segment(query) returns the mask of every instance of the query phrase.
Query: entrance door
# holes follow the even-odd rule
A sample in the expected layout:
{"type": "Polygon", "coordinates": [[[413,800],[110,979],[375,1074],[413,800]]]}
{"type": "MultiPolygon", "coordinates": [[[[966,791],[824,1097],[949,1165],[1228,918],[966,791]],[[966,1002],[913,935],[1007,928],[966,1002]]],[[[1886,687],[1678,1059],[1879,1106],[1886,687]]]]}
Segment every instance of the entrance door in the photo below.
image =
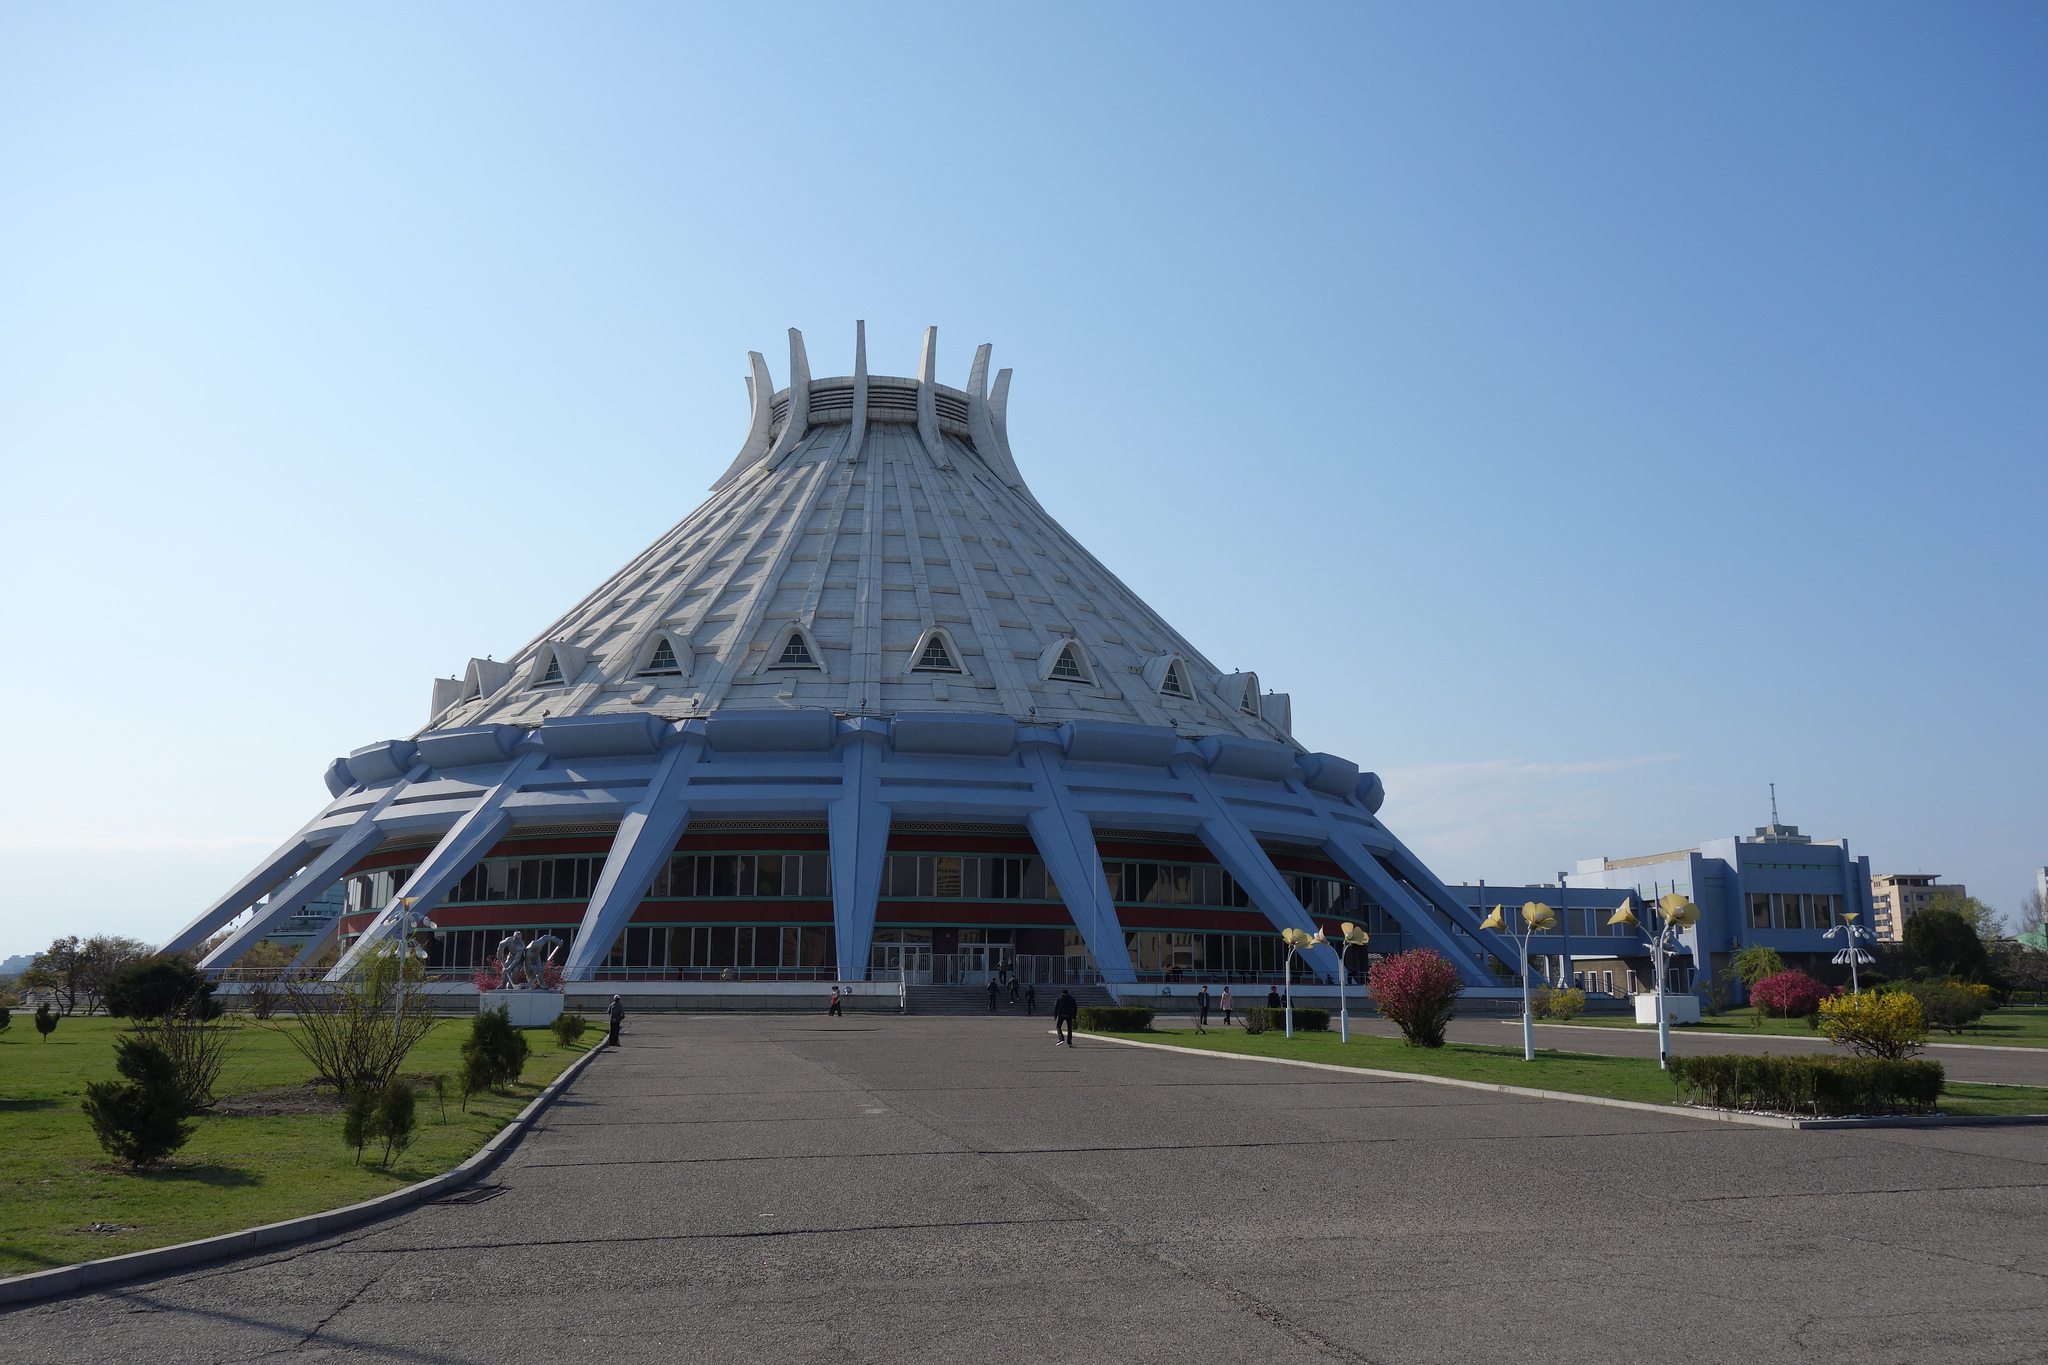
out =
{"type": "Polygon", "coordinates": [[[961,943],[960,948],[962,983],[970,986],[985,987],[992,975],[1002,975],[1010,972],[1014,966],[1015,950],[1013,944],[961,943]]]}

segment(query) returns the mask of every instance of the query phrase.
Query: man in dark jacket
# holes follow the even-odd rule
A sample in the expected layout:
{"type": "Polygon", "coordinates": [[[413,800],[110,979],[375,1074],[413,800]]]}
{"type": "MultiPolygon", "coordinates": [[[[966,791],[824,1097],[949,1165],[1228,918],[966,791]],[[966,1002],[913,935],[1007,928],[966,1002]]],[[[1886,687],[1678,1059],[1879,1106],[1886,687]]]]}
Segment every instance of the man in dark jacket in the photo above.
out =
{"type": "Polygon", "coordinates": [[[1034,985],[1028,984],[1024,987],[1023,1002],[1026,1014],[1031,1015],[1035,1014],[1036,997],[1034,985]]]}
{"type": "Polygon", "coordinates": [[[1283,999],[1277,986],[1270,986],[1267,994],[1266,1005],[1268,1009],[1278,1010],[1283,1008],[1283,999]]]}
{"type": "Polygon", "coordinates": [[[1203,984],[1198,995],[1196,1003],[1196,1025],[1198,1033],[1206,1032],[1206,1027],[1211,1006],[1211,999],[1207,985],[1203,984]]]}
{"type": "Polygon", "coordinates": [[[1070,1049],[1073,1045],[1073,1034],[1079,1006],[1070,992],[1064,988],[1054,1004],[1054,1016],[1056,1028],[1056,1045],[1063,1041],[1070,1049]]]}
{"type": "Polygon", "coordinates": [[[612,998],[609,1008],[609,1044],[615,1047],[620,1044],[620,1037],[625,1010],[621,995],[615,994],[612,998]]]}
{"type": "Polygon", "coordinates": [[[993,973],[988,980],[986,991],[987,995],[989,1012],[996,1012],[998,1005],[998,993],[999,989],[993,973]]]}

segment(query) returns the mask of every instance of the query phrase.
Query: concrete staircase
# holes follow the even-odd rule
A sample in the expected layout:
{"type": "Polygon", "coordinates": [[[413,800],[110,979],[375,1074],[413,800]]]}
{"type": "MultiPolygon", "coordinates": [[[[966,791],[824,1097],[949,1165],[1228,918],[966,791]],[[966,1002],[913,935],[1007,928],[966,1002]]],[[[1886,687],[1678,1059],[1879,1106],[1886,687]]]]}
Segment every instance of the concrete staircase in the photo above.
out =
{"type": "MultiPolygon", "coordinates": [[[[917,1015],[989,1015],[986,988],[957,985],[914,985],[909,988],[908,1012],[917,1015]]],[[[1113,1006],[1116,1002],[1105,987],[1097,985],[1067,987],[1079,1005],[1113,1006]]],[[[1036,1016],[1050,1020],[1052,1008],[1062,986],[1037,986],[1036,1016]]],[[[996,1015],[1023,1015],[1022,1004],[1011,1005],[1006,989],[999,995],[996,1015]]]]}

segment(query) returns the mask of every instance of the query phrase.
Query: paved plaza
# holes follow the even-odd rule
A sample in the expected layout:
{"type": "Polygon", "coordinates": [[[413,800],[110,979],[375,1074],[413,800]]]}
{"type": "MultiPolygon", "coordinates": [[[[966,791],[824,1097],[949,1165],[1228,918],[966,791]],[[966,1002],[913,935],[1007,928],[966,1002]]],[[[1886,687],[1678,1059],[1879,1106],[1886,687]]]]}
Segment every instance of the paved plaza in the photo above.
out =
{"type": "Polygon", "coordinates": [[[1994,1362],[2048,1355],[2048,1147],[2037,1128],[1798,1133],[1089,1042],[1059,1049],[1034,1018],[635,1017],[621,1049],[600,1057],[490,1180],[506,1193],[476,1205],[433,1205],[320,1242],[10,1313],[0,1320],[0,1362],[249,1360],[922,1362],[1715,1361],[1994,1362]]]}

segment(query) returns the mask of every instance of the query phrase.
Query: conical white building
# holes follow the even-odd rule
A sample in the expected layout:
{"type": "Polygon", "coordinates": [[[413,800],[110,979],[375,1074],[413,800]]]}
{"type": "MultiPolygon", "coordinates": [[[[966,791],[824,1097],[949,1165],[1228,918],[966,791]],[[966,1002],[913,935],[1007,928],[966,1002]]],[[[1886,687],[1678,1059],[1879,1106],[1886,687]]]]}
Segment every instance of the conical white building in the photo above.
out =
{"type": "MultiPolygon", "coordinates": [[[[430,967],[466,973],[509,931],[551,930],[570,943],[568,978],[980,979],[995,970],[1043,980],[1261,979],[1282,970],[1278,930],[1360,921],[1373,931],[1372,951],[1437,947],[1478,985],[1494,981],[1484,958],[1513,956],[1378,820],[1379,779],[1294,741],[1288,700],[1248,673],[1223,673],[1044,511],[1012,458],[1005,421],[1010,371],[989,378],[989,346],[978,348],[964,390],[938,383],[935,329],[927,331],[916,378],[869,375],[860,334],[851,376],[812,379],[801,336],[792,329],[789,385],[775,391],[763,356],[753,353],[747,441],[700,507],[506,660],[472,659],[461,676],[434,681],[428,725],[411,737],[364,746],[329,766],[330,804],[168,945],[180,951],[243,919],[204,965],[221,968],[340,879],[347,885],[343,965],[390,932],[399,896],[434,914],[430,967]]],[[[1308,969],[1333,975],[1337,959],[1325,948],[1308,969]]]]}

